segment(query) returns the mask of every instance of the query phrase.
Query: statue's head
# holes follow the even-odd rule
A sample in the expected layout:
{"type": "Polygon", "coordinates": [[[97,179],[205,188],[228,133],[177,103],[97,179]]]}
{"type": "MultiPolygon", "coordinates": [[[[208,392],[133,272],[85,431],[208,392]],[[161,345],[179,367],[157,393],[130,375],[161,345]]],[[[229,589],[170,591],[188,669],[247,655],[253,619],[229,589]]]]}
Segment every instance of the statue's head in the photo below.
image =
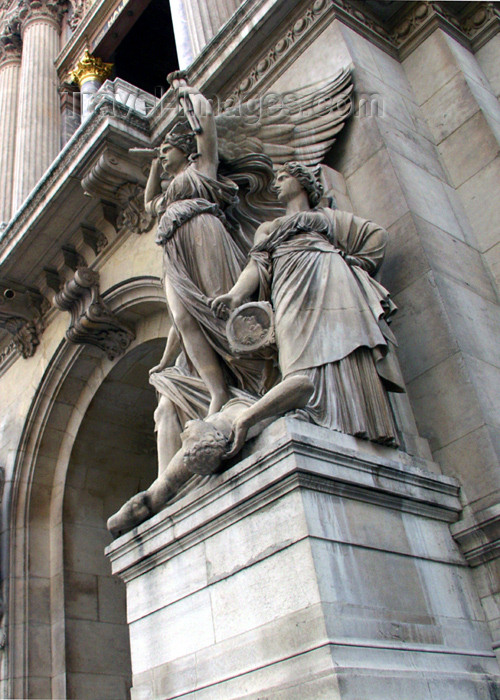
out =
{"type": "Polygon", "coordinates": [[[287,201],[300,190],[306,193],[309,203],[312,208],[316,207],[319,203],[323,195],[323,187],[319,179],[319,173],[317,169],[314,170],[298,162],[290,161],[279,167],[276,173],[276,186],[278,193],[278,198],[282,201],[287,201]]]}
{"type": "Polygon", "coordinates": [[[188,163],[190,158],[196,151],[196,140],[193,132],[179,132],[172,130],[165,138],[160,148],[160,158],[164,168],[169,174],[174,175],[185,167],[188,163]]]}
{"type": "Polygon", "coordinates": [[[218,469],[227,450],[228,440],[213,424],[200,420],[193,420],[187,422],[183,432],[181,436],[184,452],[183,460],[185,465],[191,472],[205,475],[214,473],[218,469]]]}

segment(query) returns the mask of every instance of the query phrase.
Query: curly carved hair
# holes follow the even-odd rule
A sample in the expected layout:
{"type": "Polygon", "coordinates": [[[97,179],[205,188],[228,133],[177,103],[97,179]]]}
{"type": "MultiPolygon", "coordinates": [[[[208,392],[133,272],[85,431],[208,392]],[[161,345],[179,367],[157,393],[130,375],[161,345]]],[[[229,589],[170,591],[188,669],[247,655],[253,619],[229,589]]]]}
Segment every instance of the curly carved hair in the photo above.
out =
{"type": "Polygon", "coordinates": [[[193,132],[187,132],[181,133],[174,130],[167,134],[160,148],[160,154],[162,153],[162,149],[165,144],[169,144],[181,150],[188,157],[196,153],[197,145],[195,135],[193,132]]]}
{"type": "Polygon", "coordinates": [[[203,433],[190,448],[184,446],[184,451],[183,460],[186,467],[193,473],[207,475],[212,474],[219,468],[221,461],[227,450],[228,440],[216,427],[202,420],[192,420],[187,424],[197,428],[203,428],[203,433]]]}
{"type": "Polygon", "coordinates": [[[314,170],[296,161],[290,161],[279,167],[278,172],[284,171],[293,177],[297,179],[307,194],[310,206],[314,208],[318,205],[323,195],[323,186],[318,178],[319,176],[319,168],[314,170]]]}

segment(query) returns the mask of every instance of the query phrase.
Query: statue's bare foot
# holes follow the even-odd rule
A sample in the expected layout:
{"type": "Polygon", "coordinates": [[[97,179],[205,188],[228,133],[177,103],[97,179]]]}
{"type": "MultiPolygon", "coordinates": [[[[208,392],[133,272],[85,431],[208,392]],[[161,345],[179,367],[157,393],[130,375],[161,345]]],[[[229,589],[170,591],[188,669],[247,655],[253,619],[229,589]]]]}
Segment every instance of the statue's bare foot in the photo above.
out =
{"type": "Polygon", "coordinates": [[[107,522],[107,528],[111,534],[115,539],[129,531],[153,515],[148,496],[146,492],[140,492],[133,497],[122,506],[119,511],[110,517],[107,522]]]}
{"type": "Polygon", "coordinates": [[[228,391],[222,391],[212,395],[210,404],[207,416],[209,416],[219,411],[230,398],[228,391]]]}

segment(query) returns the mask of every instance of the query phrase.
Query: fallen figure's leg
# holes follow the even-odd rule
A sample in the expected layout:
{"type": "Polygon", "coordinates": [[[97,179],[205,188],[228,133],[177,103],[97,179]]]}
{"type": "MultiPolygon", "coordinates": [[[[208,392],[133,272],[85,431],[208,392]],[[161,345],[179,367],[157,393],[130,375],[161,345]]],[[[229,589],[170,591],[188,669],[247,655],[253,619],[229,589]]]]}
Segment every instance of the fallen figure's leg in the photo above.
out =
{"type": "Polygon", "coordinates": [[[250,406],[243,399],[232,399],[223,409],[204,420],[188,421],[181,436],[182,446],[171,459],[168,465],[148,489],[135,495],[116,513],[108,519],[107,528],[115,538],[129,531],[158,512],[177,494],[179,490],[193,474],[213,474],[218,470],[223,460],[234,456],[242,448],[250,428],[266,418],[274,417],[305,406],[313,392],[313,385],[306,376],[293,376],[283,381],[250,406]]]}

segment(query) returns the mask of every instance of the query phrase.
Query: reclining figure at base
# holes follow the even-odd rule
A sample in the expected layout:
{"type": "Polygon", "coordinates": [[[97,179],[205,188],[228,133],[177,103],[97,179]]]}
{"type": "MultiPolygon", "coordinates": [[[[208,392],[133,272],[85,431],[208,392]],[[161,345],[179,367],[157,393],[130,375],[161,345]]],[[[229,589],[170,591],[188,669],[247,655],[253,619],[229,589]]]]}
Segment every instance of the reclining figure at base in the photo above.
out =
{"type": "Polygon", "coordinates": [[[250,429],[269,418],[276,418],[292,410],[302,408],[306,405],[313,391],[313,385],[307,377],[297,376],[289,378],[278,384],[258,400],[244,392],[234,392],[234,397],[227,402],[219,412],[210,415],[204,420],[192,420],[187,423],[181,435],[182,446],[172,458],[167,466],[148,489],[137,494],[126,502],[118,512],[109,518],[107,525],[108,529],[115,538],[129,531],[161,510],[195,474],[210,475],[218,471],[224,461],[238,453],[243,445],[250,429]]]}

